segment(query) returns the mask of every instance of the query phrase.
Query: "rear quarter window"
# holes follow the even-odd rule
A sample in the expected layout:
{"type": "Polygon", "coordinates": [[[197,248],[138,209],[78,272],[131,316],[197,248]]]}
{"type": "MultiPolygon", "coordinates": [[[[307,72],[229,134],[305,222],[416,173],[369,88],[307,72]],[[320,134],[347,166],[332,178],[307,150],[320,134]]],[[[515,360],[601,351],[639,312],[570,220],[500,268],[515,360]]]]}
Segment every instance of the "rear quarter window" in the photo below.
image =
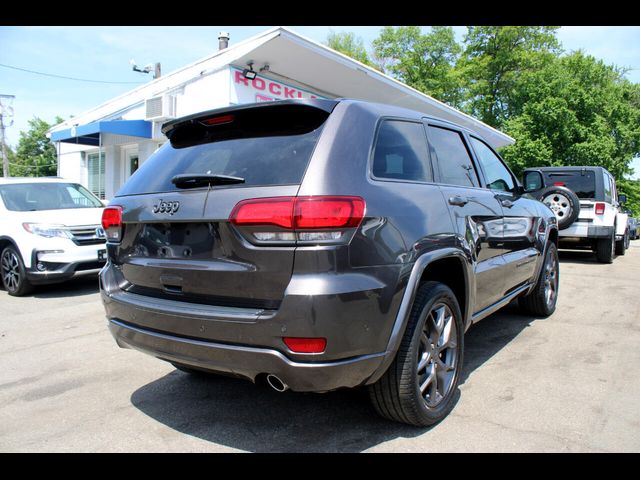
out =
{"type": "Polygon", "coordinates": [[[423,182],[432,181],[432,174],[428,159],[428,154],[425,131],[422,124],[408,121],[392,120],[384,120],[380,125],[373,154],[372,173],[374,177],[382,179],[393,179],[423,182]]]}

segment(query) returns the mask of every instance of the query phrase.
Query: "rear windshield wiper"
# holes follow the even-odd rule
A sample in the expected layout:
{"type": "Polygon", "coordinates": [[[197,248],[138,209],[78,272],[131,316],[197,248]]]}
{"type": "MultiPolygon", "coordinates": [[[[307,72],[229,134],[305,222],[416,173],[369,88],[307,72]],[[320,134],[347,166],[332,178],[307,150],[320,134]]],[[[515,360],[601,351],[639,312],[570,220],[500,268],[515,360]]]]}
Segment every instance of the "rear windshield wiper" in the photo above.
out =
{"type": "Polygon", "coordinates": [[[203,186],[220,185],[237,184],[246,182],[244,178],[224,175],[216,174],[182,174],[176,175],[170,181],[179,188],[194,188],[203,186]]]}

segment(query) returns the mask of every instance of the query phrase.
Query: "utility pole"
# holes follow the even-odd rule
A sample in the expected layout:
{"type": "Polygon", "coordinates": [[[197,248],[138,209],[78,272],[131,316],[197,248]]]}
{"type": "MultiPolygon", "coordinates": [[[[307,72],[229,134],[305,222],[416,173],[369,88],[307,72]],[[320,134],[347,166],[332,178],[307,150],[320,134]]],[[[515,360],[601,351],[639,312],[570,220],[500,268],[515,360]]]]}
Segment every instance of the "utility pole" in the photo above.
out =
{"type": "Polygon", "coordinates": [[[13,123],[13,108],[12,104],[15,97],[16,96],[0,94],[0,143],[3,161],[3,177],[9,177],[9,162],[5,139],[5,126],[11,126],[13,123]],[[9,124],[5,125],[5,120],[9,124]]]}

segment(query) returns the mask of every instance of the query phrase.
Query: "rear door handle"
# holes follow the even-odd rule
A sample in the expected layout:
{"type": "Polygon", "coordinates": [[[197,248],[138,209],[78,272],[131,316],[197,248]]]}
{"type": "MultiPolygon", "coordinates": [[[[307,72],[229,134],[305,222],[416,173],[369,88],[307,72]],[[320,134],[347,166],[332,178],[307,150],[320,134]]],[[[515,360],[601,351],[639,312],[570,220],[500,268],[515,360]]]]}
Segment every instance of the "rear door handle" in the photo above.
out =
{"type": "Polygon", "coordinates": [[[458,206],[462,206],[466,205],[469,201],[467,197],[457,196],[453,196],[448,199],[448,203],[451,205],[458,206]]]}

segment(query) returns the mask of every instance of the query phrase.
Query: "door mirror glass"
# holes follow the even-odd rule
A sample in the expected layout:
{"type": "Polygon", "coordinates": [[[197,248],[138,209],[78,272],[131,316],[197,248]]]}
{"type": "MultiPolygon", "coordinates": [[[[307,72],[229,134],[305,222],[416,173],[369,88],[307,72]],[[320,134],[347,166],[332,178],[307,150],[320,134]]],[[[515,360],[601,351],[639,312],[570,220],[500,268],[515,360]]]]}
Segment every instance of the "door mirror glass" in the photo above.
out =
{"type": "Polygon", "coordinates": [[[542,173],[539,171],[528,171],[524,173],[523,180],[524,191],[528,193],[540,190],[544,187],[544,183],[542,173]]]}
{"type": "Polygon", "coordinates": [[[627,198],[625,194],[619,194],[618,196],[618,200],[620,204],[625,204],[627,202],[627,198]]]}

